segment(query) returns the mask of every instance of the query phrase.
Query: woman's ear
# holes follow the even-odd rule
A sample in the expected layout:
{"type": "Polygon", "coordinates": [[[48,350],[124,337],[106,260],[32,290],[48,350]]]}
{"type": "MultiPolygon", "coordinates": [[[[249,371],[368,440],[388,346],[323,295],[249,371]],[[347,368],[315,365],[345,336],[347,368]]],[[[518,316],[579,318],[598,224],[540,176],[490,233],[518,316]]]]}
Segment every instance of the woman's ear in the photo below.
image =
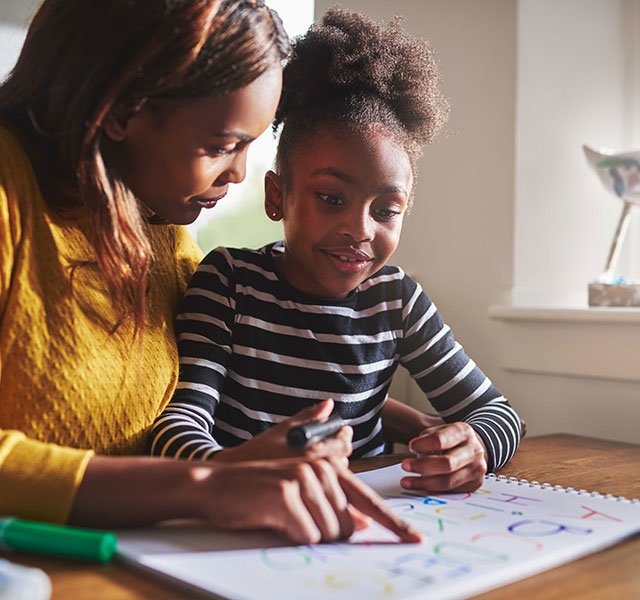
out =
{"type": "Polygon", "coordinates": [[[133,106],[127,106],[122,104],[113,106],[104,119],[102,123],[102,128],[105,134],[113,141],[120,142],[125,139],[129,122],[144,106],[148,106],[150,103],[146,98],[139,101],[133,106]]]}
{"type": "Polygon", "coordinates": [[[269,218],[274,221],[278,221],[282,219],[284,215],[283,212],[283,185],[281,177],[276,173],[270,170],[265,175],[265,211],[268,217],[269,218]]]}
{"type": "Polygon", "coordinates": [[[112,141],[121,142],[126,138],[126,129],[129,116],[122,107],[114,106],[109,112],[102,122],[102,129],[104,132],[112,141]]]}

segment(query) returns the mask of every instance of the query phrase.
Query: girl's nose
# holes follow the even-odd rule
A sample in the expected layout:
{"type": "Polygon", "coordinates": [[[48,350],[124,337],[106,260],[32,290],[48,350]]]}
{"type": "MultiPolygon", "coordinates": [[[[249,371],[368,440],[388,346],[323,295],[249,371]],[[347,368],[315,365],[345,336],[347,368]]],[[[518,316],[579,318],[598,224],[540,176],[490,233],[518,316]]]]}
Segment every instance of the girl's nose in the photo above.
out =
{"type": "Polygon", "coordinates": [[[357,243],[369,241],[373,238],[374,232],[374,223],[368,212],[369,211],[353,210],[348,212],[342,226],[342,235],[357,243]]]}

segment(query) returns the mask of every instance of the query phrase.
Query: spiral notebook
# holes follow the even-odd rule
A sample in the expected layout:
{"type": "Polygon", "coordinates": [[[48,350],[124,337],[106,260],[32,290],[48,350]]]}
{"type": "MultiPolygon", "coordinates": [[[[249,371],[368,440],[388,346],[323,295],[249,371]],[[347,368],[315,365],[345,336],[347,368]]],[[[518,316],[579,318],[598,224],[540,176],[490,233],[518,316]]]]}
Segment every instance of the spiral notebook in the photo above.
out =
{"type": "Polygon", "coordinates": [[[119,533],[121,558],[211,597],[239,600],[296,599],[421,599],[438,600],[466,598],[546,570],[615,544],[640,532],[640,501],[488,474],[480,490],[473,493],[422,496],[409,494],[397,485],[403,473],[397,465],[361,474],[361,478],[383,495],[387,504],[425,534],[425,541],[418,545],[398,544],[387,531],[375,525],[355,534],[348,543],[291,547],[271,534],[223,533],[193,525],[171,526],[119,533]]]}

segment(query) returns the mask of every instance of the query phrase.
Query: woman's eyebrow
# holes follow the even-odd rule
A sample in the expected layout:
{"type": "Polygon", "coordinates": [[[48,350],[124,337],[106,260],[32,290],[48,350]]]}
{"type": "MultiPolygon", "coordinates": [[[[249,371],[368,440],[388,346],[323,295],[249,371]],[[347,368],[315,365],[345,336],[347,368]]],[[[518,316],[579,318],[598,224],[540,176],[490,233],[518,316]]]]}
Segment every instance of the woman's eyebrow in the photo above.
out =
{"type": "Polygon", "coordinates": [[[210,132],[210,135],[216,137],[225,137],[236,138],[243,142],[254,142],[255,138],[241,131],[229,130],[224,131],[218,131],[210,132]]]}
{"type": "MultiPolygon", "coordinates": [[[[331,176],[353,185],[357,184],[356,179],[344,172],[332,167],[325,167],[314,170],[311,174],[311,177],[326,175],[331,176]]],[[[392,184],[379,187],[372,191],[378,194],[384,194],[399,193],[408,196],[408,192],[404,186],[392,184]]]]}

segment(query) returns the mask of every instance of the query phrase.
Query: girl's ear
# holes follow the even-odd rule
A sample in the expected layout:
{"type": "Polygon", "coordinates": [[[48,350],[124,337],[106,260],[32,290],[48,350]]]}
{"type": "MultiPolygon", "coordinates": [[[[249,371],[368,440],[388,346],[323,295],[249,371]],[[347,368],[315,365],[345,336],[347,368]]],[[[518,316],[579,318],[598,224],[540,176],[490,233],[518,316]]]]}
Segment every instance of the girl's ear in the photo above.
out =
{"type": "Polygon", "coordinates": [[[283,185],[281,177],[270,169],[265,175],[265,211],[268,217],[269,218],[274,221],[280,221],[283,217],[283,185]]]}

